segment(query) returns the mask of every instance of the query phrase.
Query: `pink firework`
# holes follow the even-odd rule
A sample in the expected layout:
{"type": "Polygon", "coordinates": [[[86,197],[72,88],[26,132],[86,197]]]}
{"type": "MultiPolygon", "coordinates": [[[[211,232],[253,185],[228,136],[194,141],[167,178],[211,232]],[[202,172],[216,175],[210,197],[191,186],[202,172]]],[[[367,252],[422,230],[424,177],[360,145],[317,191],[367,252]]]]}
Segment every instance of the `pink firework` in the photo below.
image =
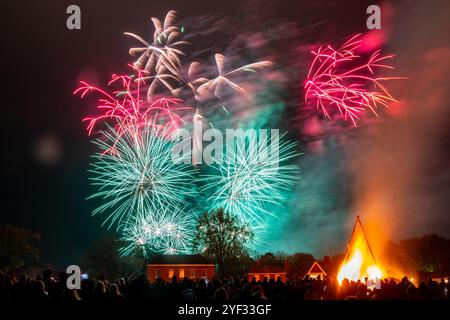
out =
{"type": "Polygon", "coordinates": [[[149,101],[141,98],[141,86],[146,84],[141,80],[135,80],[141,78],[140,71],[136,76],[120,75],[114,74],[107,86],[120,85],[120,90],[115,90],[110,93],[100,88],[93,86],[86,82],[81,81],[81,86],[74,91],[74,94],[80,94],[82,98],[90,92],[97,92],[101,96],[98,100],[97,109],[101,111],[101,114],[84,118],[83,120],[88,122],[87,130],[90,136],[94,129],[102,122],[111,125],[121,131],[124,131],[131,127],[139,128],[149,123],[177,128],[184,122],[182,117],[176,113],[185,110],[190,110],[193,108],[181,106],[182,100],[173,98],[159,97],[149,101]]]}
{"type": "Polygon", "coordinates": [[[351,120],[356,127],[356,121],[364,111],[370,110],[377,116],[376,110],[379,105],[387,107],[389,103],[396,101],[381,82],[401,78],[395,77],[376,76],[375,71],[383,69],[393,69],[391,65],[384,64],[385,60],[393,59],[393,55],[382,56],[380,50],[373,52],[367,60],[357,54],[358,49],[363,45],[358,33],[336,50],[329,45],[325,47],[321,47],[312,52],[314,58],[308,73],[305,89],[305,102],[312,101],[323,113],[329,119],[336,114],[340,114],[346,120],[351,120]]]}

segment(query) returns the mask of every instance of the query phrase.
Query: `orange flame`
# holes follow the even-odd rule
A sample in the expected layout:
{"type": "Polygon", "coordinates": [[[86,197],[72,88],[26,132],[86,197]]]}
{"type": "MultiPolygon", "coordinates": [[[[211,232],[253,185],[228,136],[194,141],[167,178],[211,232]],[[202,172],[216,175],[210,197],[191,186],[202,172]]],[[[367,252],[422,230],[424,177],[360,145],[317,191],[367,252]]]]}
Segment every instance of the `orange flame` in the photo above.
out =
{"type": "Polygon", "coordinates": [[[337,277],[339,284],[345,279],[356,281],[360,280],[364,283],[366,279],[371,280],[381,279],[384,273],[381,268],[377,265],[375,260],[370,251],[370,249],[362,234],[361,234],[356,237],[348,251],[347,256],[340,268],[337,277]]]}

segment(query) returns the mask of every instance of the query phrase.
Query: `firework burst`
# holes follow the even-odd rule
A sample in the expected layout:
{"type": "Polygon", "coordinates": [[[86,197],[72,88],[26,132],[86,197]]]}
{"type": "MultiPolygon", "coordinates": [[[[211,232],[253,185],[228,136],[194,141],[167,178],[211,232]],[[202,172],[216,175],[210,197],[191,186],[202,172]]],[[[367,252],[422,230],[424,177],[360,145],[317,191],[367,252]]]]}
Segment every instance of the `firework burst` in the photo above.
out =
{"type": "Polygon", "coordinates": [[[340,48],[335,49],[331,46],[319,47],[316,51],[312,51],[314,58],[309,70],[305,87],[305,101],[315,103],[316,107],[328,118],[338,114],[351,121],[355,125],[362,112],[369,110],[378,116],[376,109],[380,106],[388,107],[389,103],[396,101],[382,82],[395,79],[402,79],[398,77],[376,76],[374,71],[385,69],[393,69],[393,67],[385,63],[386,60],[393,59],[393,55],[383,56],[380,50],[373,52],[367,61],[357,54],[358,50],[363,44],[359,34],[346,41],[340,48]]]}
{"type": "MultiPolygon", "coordinates": [[[[74,93],[84,97],[91,92],[100,95],[97,106],[98,115],[86,117],[88,135],[99,133],[95,143],[99,148],[89,171],[91,184],[99,189],[90,198],[101,199],[101,204],[93,211],[93,215],[102,215],[105,225],[116,226],[126,244],[120,251],[124,255],[141,252],[146,256],[151,253],[189,253],[192,231],[196,220],[193,212],[183,210],[196,192],[190,187],[198,169],[186,164],[176,164],[171,156],[175,142],[168,138],[176,130],[185,125],[185,120],[192,119],[197,124],[210,114],[201,115],[208,105],[206,98],[230,98],[232,94],[238,93],[249,98],[245,72],[254,72],[272,64],[268,61],[262,61],[231,68],[222,54],[215,54],[217,73],[203,75],[210,68],[201,68],[199,62],[183,63],[184,47],[188,43],[180,38],[184,31],[175,25],[176,11],[169,11],[163,22],[156,18],[151,18],[155,31],[152,39],[148,41],[133,33],[124,33],[141,43],[128,52],[137,59],[132,66],[134,75],[114,75],[108,84],[113,90],[99,88],[83,81],[74,93]],[[195,110],[195,114],[191,118],[186,110],[195,110]],[[194,108],[185,106],[182,100],[174,97],[180,97],[194,108]]],[[[213,204],[212,209],[222,207],[234,214],[250,229],[262,229],[263,223],[260,218],[267,212],[267,205],[278,204],[284,197],[282,193],[292,182],[295,166],[278,166],[278,158],[262,163],[238,148],[235,154],[237,161],[231,165],[221,165],[217,168],[219,175],[205,177],[208,182],[204,190],[213,190],[213,194],[209,199],[213,204]]],[[[294,154],[291,143],[282,143],[280,150],[280,161],[289,160],[294,154]]],[[[196,143],[192,146],[196,152],[196,143]]],[[[183,154],[188,158],[192,154],[183,154]]]]}
{"type": "Polygon", "coordinates": [[[270,61],[262,61],[242,66],[238,68],[231,71],[225,71],[225,56],[216,52],[215,56],[215,60],[218,74],[217,77],[207,81],[198,87],[197,91],[200,95],[204,95],[210,92],[214,92],[214,94],[218,99],[223,97],[225,88],[228,87],[237,92],[241,94],[245,94],[245,89],[228,78],[232,76],[241,72],[253,72],[257,69],[268,67],[272,64],[270,61]]]}
{"type": "Polygon", "coordinates": [[[119,250],[122,255],[141,254],[145,257],[154,254],[186,254],[191,252],[191,244],[196,222],[196,218],[192,211],[176,208],[174,209],[164,209],[157,212],[148,212],[140,216],[135,217],[126,223],[121,227],[122,239],[126,245],[119,250]]]}
{"type": "Polygon", "coordinates": [[[248,64],[230,71],[225,71],[225,56],[219,53],[214,55],[218,75],[210,79],[199,75],[200,65],[198,62],[191,62],[187,68],[182,65],[180,57],[186,54],[178,48],[182,45],[190,44],[185,41],[179,40],[181,33],[179,28],[173,24],[176,17],[176,12],[172,10],[167,13],[163,25],[158,18],[152,18],[153,25],[155,29],[153,41],[148,42],[141,37],[135,34],[127,32],[124,34],[139,41],[145,47],[133,48],[129,50],[130,55],[135,56],[139,54],[139,58],[134,64],[134,68],[140,72],[139,78],[135,81],[145,81],[149,82],[147,97],[150,102],[157,89],[158,86],[168,90],[172,95],[179,96],[185,90],[190,93],[195,100],[201,100],[203,96],[212,92],[218,99],[223,97],[225,88],[230,88],[235,92],[245,94],[244,88],[235,81],[230,80],[230,77],[246,71],[253,72],[271,65],[271,61],[262,61],[248,64]]]}
{"type": "MultiPolygon", "coordinates": [[[[260,148],[256,147],[257,139],[256,135],[251,135],[242,143],[236,143],[234,148],[227,149],[228,157],[233,158],[217,165],[217,173],[204,175],[205,185],[201,190],[213,193],[208,199],[211,203],[210,211],[221,208],[237,217],[244,225],[258,225],[262,227],[265,215],[274,215],[267,208],[272,205],[280,205],[285,198],[285,193],[294,182],[298,166],[284,163],[290,159],[298,155],[294,150],[295,143],[281,141],[278,146],[278,156],[263,157],[260,148]]],[[[268,138],[260,136],[259,146],[267,146],[268,138]]]]}
{"type": "Polygon", "coordinates": [[[126,35],[138,40],[145,47],[132,48],[128,51],[132,56],[140,55],[134,65],[139,70],[143,70],[145,77],[151,81],[147,94],[149,98],[155,91],[157,85],[161,84],[171,91],[175,90],[168,80],[173,79],[177,79],[180,77],[179,73],[180,63],[180,55],[184,55],[183,51],[177,48],[181,45],[189,43],[177,40],[181,34],[179,28],[173,25],[176,15],[176,11],[172,10],[167,13],[163,24],[158,18],[151,17],[155,30],[152,43],[147,42],[141,37],[135,34],[126,32],[126,35]]]}
{"type": "Polygon", "coordinates": [[[165,139],[168,127],[160,127],[149,123],[143,128],[130,127],[126,130],[111,129],[102,133],[105,139],[98,139],[94,142],[100,147],[101,152],[94,155],[95,161],[89,170],[92,175],[91,180],[92,185],[98,187],[98,191],[89,198],[100,198],[106,202],[94,210],[92,214],[107,214],[104,224],[108,223],[110,228],[114,223],[127,222],[132,215],[139,218],[146,212],[156,212],[168,207],[177,208],[185,203],[185,198],[192,194],[189,184],[193,177],[194,172],[191,166],[183,164],[176,164],[172,158],[172,150],[175,142],[165,139]]]}
{"type": "Polygon", "coordinates": [[[81,86],[74,91],[74,94],[80,94],[83,99],[88,93],[95,92],[101,95],[98,101],[97,109],[101,111],[100,115],[87,117],[82,120],[88,122],[87,130],[90,136],[93,130],[102,122],[106,123],[118,130],[118,139],[129,127],[145,127],[148,123],[152,123],[160,125],[167,125],[173,128],[177,128],[184,123],[183,119],[180,113],[186,110],[192,110],[192,108],[181,105],[182,100],[173,98],[161,97],[153,97],[151,101],[143,100],[141,94],[142,81],[135,81],[135,77],[139,78],[141,73],[138,71],[137,75],[130,76],[126,75],[118,75],[114,74],[107,86],[111,86],[119,84],[119,88],[110,93],[100,88],[83,81],[81,81],[81,86]]]}

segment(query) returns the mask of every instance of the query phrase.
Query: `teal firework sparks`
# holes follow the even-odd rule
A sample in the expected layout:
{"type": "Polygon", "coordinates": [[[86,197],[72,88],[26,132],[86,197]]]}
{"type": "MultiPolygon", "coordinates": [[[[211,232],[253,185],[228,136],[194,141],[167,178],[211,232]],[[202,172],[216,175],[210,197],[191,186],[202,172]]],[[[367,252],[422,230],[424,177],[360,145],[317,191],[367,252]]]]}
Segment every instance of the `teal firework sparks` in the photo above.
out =
{"type": "Polygon", "coordinates": [[[172,158],[172,149],[175,142],[168,139],[170,128],[158,126],[150,123],[142,127],[137,128],[130,126],[119,130],[112,128],[102,133],[104,138],[95,141],[101,151],[94,155],[95,160],[89,169],[91,184],[99,188],[97,192],[89,198],[101,198],[104,203],[93,211],[93,214],[105,214],[105,219],[103,223],[108,225],[127,223],[131,216],[139,219],[153,212],[158,212],[167,208],[178,208],[185,205],[187,197],[193,195],[190,186],[194,172],[192,166],[181,163],[177,164],[172,158]]]}
{"type": "Polygon", "coordinates": [[[122,233],[122,239],[126,245],[118,251],[123,255],[141,254],[145,257],[155,254],[186,254],[191,252],[191,243],[196,223],[196,218],[192,211],[184,209],[165,209],[158,212],[151,212],[131,219],[120,228],[122,233]]]}
{"type": "Polygon", "coordinates": [[[202,190],[211,193],[209,200],[211,204],[210,210],[222,208],[239,218],[242,223],[262,226],[266,215],[274,215],[268,208],[282,204],[290,187],[294,182],[298,172],[298,165],[288,164],[289,160],[298,155],[294,149],[295,143],[283,141],[278,136],[270,138],[270,147],[269,149],[267,135],[263,136],[250,135],[239,142],[233,144],[234,148],[226,148],[227,155],[224,162],[217,165],[215,174],[204,175],[205,184],[202,190]]]}

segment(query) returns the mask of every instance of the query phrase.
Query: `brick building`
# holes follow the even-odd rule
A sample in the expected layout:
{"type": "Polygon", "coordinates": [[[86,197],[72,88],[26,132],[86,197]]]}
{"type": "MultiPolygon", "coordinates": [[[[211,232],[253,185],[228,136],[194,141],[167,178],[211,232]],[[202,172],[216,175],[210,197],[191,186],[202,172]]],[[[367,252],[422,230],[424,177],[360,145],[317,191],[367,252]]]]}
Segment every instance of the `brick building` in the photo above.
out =
{"type": "Polygon", "coordinates": [[[202,278],[206,278],[211,279],[215,273],[215,266],[212,262],[200,255],[159,255],[148,261],[147,268],[147,276],[150,282],[154,282],[158,278],[168,281],[170,281],[174,275],[179,279],[189,278],[195,280],[202,278]]]}
{"type": "Polygon", "coordinates": [[[248,281],[250,282],[255,278],[256,281],[263,281],[265,277],[269,280],[272,279],[277,280],[279,276],[284,283],[286,280],[286,275],[287,273],[283,267],[279,266],[266,266],[254,265],[249,271],[247,275],[248,277],[248,281]]]}

